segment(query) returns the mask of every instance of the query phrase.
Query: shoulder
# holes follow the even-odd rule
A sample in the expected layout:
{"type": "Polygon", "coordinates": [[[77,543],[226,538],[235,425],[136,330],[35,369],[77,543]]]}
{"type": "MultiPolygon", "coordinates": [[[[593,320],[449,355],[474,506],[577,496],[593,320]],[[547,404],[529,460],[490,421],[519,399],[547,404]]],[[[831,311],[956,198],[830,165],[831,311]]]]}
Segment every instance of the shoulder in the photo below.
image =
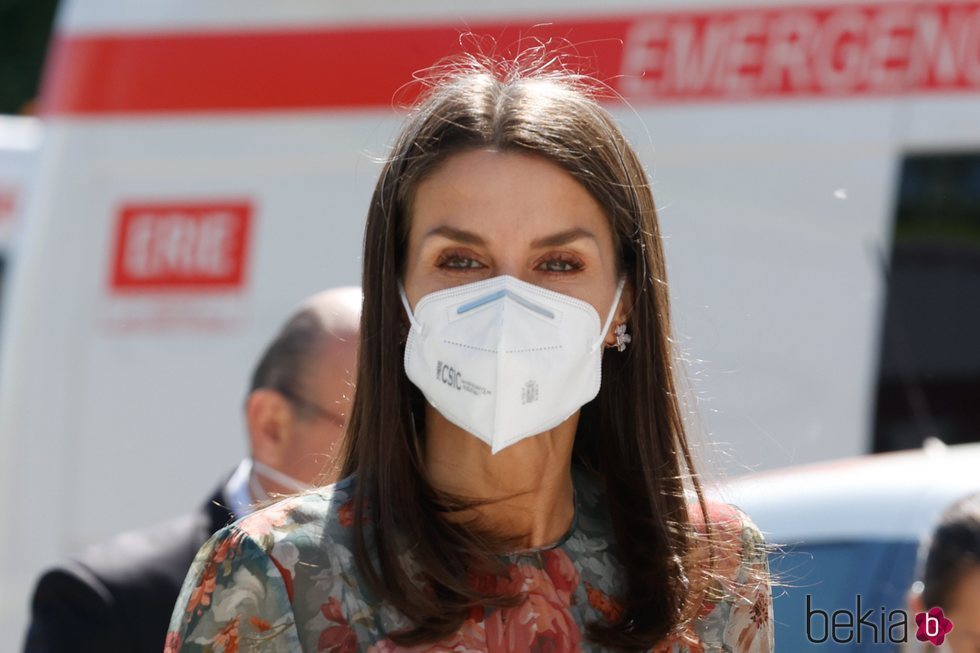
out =
{"type": "Polygon", "coordinates": [[[350,541],[353,522],[353,502],[356,485],[355,477],[351,476],[331,485],[288,497],[254,512],[230,525],[229,532],[237,537],[248,537],[267,553],[273,553],[278,544],[287,543],[300,549],[322,549],[324,545],[343,544],[350,541]]]}
{"type": "MultiPolygon", "coordinates": [[[[219,531],[198,554],[191,571],[205,578],[215,570],[226,576],[233,576],[238,568],[249,567],[257,569],[264,566],[275,568],[274,576],[280,576],[292,604],[295,585],[315,584],[321,591],[353,568],[353,505],[355,485],[354,476],[334,484],[288,497],[254,512],[219,531]]],[[[264,571],[257,577],[266,578],[264,571]]]]}
{"type": "Polygon", "coordinates": [[[717,600],[719,591],[726,595],[736,594],[744,590],[747,584],[768,583],[768,557],[764,535],[748,514],[735,505],[717,502],[707,502],[708,515],[706,520],[698,503],[689,504],[689,517],[692,530],[692,545],[690,567],[702,571],[696,579],[709,585],[708,591],[709,599],[717,600]]]}
{"type": "Polygon", "coordinates": [[[137,591],[146,586],[155,592],[166,587],[173,587],[174,597],[195,554],[211,533],[202,527],[203,515],[194,513],[144,529],[127,532],[92,546],[70,560],[44,574],[38,582],[39,592],[68,583],[86,584],[108,601],[110,594],[122,599],[128,591],[137,591]]]}
{"type": "Polygon", "coordinates": [[[124,641],[143,640],[156,642],[155,648],[159,648],[176,598],[196,552],[210,534],[204,513],[193,513],[158,525],[121,534],[89,548],[80,554],[46,571],[37,582],[31,602],[31,624],[28,636],[28,649],[43,642],[48,645],[69,635],[75,643],[70,648],[83,651],[90,642],[96,651],[100,646],[121,647],[124,641]]]}
{"type": "Polygon", "coordinates": [[[732,569],[733,565],[740,564],[746,560],[751,560],[765,554],[765,539],[763,533],[747,513],[733,504],[707,501],[706,505],[708,514],[706,520],[700,506],[697,502],[689,504],[688,511],[690,523],[695,537],[695,541],[706,542],[705,534],[710,535],[712,544],[720,547],[716,559],[727,568],[732,569]]]}
{"type": "MultiPolygon", "coordinates": [[[[230,635],[275,637],[290,645],[306,637],[334,614],[329,610],[340,596],[355,601],[351,578],[356,576],[351,549],[353,479],[346,479],[336,484],[287,498],[253,513],[218,531],[199,552],[191,567],[172,616],[167,650],[199,650],[190,646],[215,644],[230,635]]],[[[316,642],[305,642],[316,649],[316,642]]]]}
{"type": "Polygon", "coordinates": [[[731,503],[707,502],[707,520],[696,503],[688,508],[694,538],[689,568],[700,571],[691,580],[702,597],[695,628],[702,642],[728,646],[730,650],[767,652],[772,649],[772,608],[767,546],[762,532],[748,514],[731,503]]]}

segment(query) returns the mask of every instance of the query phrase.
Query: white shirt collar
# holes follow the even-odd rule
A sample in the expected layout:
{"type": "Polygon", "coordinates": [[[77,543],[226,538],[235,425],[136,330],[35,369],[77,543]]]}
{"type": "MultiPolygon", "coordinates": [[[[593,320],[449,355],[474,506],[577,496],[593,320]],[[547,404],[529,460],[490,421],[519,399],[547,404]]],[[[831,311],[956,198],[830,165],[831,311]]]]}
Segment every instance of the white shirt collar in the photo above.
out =
{"type": "Polygon", "coordinates": [[[246,456],[240,463],[227,482],[223,490],[223,494],[228,506],[232,512],[235,519],[239,519],[249,514],[254,510],[257,499],[256,494],[261,487],[253,488],[252,459],[246,456]]]}

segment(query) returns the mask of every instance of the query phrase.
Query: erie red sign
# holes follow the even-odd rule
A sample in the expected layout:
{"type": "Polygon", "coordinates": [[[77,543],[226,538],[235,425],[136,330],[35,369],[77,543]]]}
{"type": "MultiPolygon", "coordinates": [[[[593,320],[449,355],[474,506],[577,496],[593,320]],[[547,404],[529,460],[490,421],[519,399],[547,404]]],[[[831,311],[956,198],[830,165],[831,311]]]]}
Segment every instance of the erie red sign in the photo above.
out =
{"type": "Polygon", "coordinates": [[[146,204],[123,205],[118,213],[110,287],[116,291],[233,291],[243,288],[252,214],[250,203],[245,202],[230,203],[146,204]]]}

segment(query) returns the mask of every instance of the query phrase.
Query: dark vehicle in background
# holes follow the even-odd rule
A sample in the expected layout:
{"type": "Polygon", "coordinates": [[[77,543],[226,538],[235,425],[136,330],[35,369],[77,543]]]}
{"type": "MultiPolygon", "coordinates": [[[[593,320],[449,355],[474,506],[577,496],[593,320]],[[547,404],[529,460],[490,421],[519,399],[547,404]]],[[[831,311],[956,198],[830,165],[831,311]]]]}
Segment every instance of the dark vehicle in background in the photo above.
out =
{"type": "MultiPolygon", "coordinates": [[[[779,546],[770,555],[770,566],[776,582],[773,593],[777,650],[784,653],[805,650],[912,650],[895,641],[902,630],[897,624],[906,608],[906,595],[915,579],[919,542],[930,533],[940,513],[957,499],[980,490],[980,444],[947,446],[933,439],[923,449],[883,454],[780,469],[741,477],[720,488],[720,496],[745,510],[765,534],[768,543],[779,546]],[[840,627],[833,631],[833,611],[846,610],[855,616],[849,627],[847,615],[838,616],[840,627]]],[[[916,645],[914,615],[907,614],[907,638],[916,645]]]]}

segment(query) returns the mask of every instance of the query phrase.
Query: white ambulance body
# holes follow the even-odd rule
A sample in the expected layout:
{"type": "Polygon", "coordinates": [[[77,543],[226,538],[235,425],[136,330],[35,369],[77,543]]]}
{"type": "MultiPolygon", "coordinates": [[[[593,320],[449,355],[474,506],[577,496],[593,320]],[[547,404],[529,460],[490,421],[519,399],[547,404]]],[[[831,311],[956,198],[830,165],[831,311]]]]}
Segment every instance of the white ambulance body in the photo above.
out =
{"type": "Polygon", "coordinates": [[[889,251],[899,165],[905,152],[980,149],[980,2],[887,3],[618,0],[614,2],[496,0],[490,3],[412,2],[309,3],[303,0],[131,1],[124,11],[108,0],[74,0],[62,6],[43,90],[45,136],[4,314],[0,383],[0,630],[14,637],[0,651],[16,651],[25,626],[30,586],[42,568],[94,541],[195,508],[245,453],[241,408],[249,374],[262,348],[299,300],[325,286],[359,283],[364,215],[380,166],[401,117],[392,100],[414,72],[459,49],[460,32],[497,35],[498,48],[566,38],[631,105],[609,104],[648,166],[666,243],[678,346],[687,360],[695,440],[717,441],[728,454],[702,452],[702,459],[728,474],[869,452],[884,287],[879,253],[889,251]]]}

